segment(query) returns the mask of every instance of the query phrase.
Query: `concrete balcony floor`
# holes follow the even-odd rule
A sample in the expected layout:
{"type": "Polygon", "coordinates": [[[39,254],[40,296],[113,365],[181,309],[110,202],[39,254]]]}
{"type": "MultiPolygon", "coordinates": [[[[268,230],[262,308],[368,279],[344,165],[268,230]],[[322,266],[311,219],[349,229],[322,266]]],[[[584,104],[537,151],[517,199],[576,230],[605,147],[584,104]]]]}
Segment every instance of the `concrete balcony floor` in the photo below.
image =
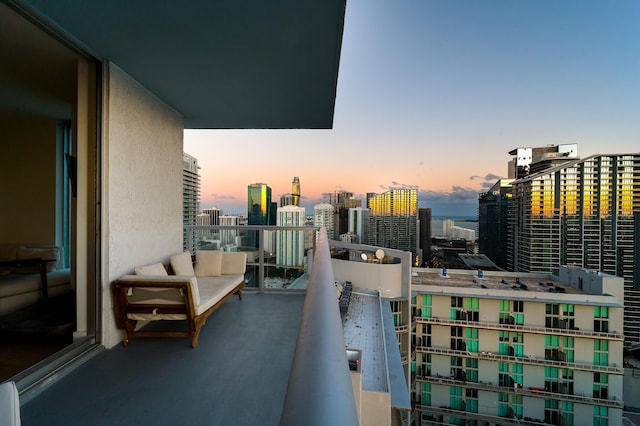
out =
{"type": "Polygon", "coordinates": [[[96,355],[31,399],[21,407],[22,424],[26,426],[37,425],[176,425],[180,424],[203,425],[275,425],[279,423],[304,302],[304,295],[245,293],[242,302],[236,296],[228,301],[209,317],[201,333],[198,348],[190,348],[190,338],[168,338],[134,337],[127,348],[120,345],[96,355]]]}

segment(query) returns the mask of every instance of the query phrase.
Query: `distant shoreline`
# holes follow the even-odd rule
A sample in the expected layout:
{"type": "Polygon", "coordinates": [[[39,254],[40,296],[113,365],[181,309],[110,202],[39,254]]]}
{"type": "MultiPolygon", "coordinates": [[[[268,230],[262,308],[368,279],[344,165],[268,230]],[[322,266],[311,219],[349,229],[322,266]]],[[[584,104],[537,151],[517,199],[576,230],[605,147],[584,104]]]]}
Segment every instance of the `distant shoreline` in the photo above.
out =
{"type": "Polygon", "coordinates": [[[432,216],[432,220],[443,220],[450,219],[456,221],[477,222],[478,222],[478,218],[475,216],[432,216]]]}

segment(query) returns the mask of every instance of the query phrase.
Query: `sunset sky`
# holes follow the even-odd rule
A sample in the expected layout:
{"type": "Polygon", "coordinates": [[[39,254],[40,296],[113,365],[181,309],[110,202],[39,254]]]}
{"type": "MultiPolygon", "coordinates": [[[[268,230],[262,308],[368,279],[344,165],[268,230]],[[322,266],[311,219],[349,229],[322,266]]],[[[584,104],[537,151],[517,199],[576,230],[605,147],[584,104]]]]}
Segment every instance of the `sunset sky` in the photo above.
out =
{"type": "Polygon", "coordinates": [[[311,214],[313,205],[323,200],[327,193],[344,190],[362,197],[368,192],[382,192],[390,188],[419,187],[419,207],[431,207],[435,216],[476,216],[478,195],[507,174],[508,150],[519,147],[578,142],[578,154],[582,157],[598,153],[640,152],[640,1],[542,0],[533,1],[501,0],[348,0],[339,73],[333,130],[185,130],[184,151],[198,158],[201,176],[201,208],[218,206],[227,214],[246,214],[247,184],[268,183],[277,202],[281,194],[290,192],[294,175],[300,177],[303,207],[311,214]]]}

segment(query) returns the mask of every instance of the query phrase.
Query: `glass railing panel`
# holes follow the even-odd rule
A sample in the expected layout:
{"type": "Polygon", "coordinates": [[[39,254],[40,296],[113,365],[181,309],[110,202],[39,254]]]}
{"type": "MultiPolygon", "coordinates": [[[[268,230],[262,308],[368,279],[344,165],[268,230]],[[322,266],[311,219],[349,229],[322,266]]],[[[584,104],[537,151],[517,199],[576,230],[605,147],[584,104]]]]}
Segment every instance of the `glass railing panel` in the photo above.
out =
{"type": "Polygon", "coordinates": [[[194,253],[198,250],[221,250],[231,252],[245,252],[247,256],[247,263],[245,276],[245,288],[261,291],[298,290],[305,291],[307,287],[309,266],[314,251],[317,228],[313,227],[240,226],[185,226],[185,249],[194,253]]]}

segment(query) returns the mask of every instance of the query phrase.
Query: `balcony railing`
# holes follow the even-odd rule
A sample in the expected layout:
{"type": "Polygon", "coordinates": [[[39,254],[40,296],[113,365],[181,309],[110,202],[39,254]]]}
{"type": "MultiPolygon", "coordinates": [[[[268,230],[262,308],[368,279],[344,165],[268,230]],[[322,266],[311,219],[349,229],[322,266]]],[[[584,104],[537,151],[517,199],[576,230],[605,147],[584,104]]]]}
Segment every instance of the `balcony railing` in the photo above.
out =
{"type": "Polygon", "coordinates": [[[315,250],[318,227],[299,227],[240,225],[224,226],[184,225],[184,249],[194,253],[198,250],[210,250],[241,251],[247,253],[247,267],[245,275],[245,289],[254,289],[260,292],[284,290],[289,291],[298,291],[306,289],[309,277],[309,272],[315,250]]]}
{"type": "Polygon", "coordinates": [[[306,295],[296,347],[288,384],[285,402],[280,425],[358,425],[358,419],[345,346],[341,319],[336,297],[333,273],[326,230],[322,228],[319,234],[317,249],[306,295]]]}
{"type": "Polygon", "coordinates": [[[421,376],[417,375],[415,379],[418,382],[437,384],[462,387],[473,389],[490,391],[495,392],[506,392],[547,399],[555,399],[580,403],[605,406],[612,408],[623,408],[624,404],[622,400],[615,399],[597,398],[587,395],[581,395],[546,391],[542,388],[528,388],[511,386],[507,387],[489,382],[474,382],[458,380],[437,375],[433,376],[421,376]]]}
{"type": "Polygon", "coordinates": [[[586,330],[559,328],[549,328],[541,326],[522,325],[462,320],[453,320],[446,318],[431,317],[431,318],[416,316],[414,321],[421,323],[455,326],[460,326],[498,330],[505,330],[526,332],[540,334],[548,334],[552,333],[557,335],[570,336],[575,336],[592,337],[601,339],[616,340],[622,341],[624,338],[621,334],[608,332],[601,332],[586,330]]]}
{"type": "Polygon", "coordinates": [[[612,374],[624,374],[624,369],[616,365],[608,366],[583,363],[552,360],[530,356],[518,357],[483,351],[481,352],[475,352],[427,346],[416,346],[415,350],[420,352],[479,359],[517,363],[532,365],[538,365],[563,368],[568,368],[576,370],[595,372],[604,372],[612,374]]]}

